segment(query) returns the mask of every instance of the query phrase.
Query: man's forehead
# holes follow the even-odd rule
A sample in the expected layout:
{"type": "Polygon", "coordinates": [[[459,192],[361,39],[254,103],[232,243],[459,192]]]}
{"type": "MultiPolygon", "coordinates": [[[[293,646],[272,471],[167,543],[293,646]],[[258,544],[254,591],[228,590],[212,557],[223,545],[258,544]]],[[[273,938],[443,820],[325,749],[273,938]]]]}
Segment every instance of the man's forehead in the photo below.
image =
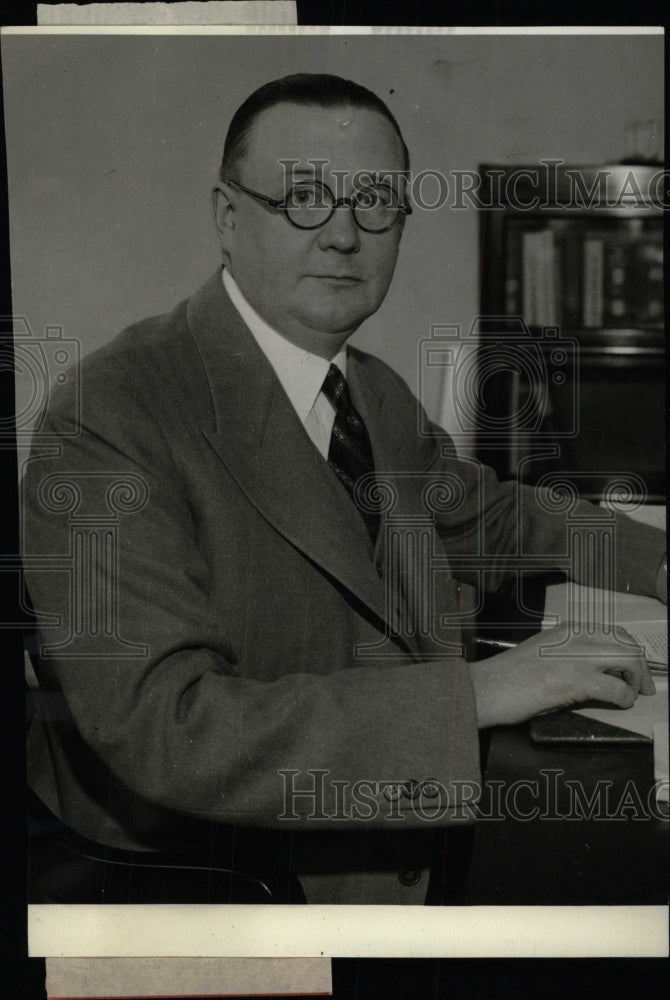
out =
{"type": "Polygon", "coordinates": [[[257,118],[249,138],[244,159],[248,170],[267,176],[285,172],[284,163],[297,163],[296,170],[326,161],[322,171],[327,172],[333,170],[367,170],[375,172],[392,169],[401,171],[404,165],[401,142],[392,125],[381,113],[370,109],[346,105],[327,107],[286,103],[281,103],[263,111],[257,118]]]}

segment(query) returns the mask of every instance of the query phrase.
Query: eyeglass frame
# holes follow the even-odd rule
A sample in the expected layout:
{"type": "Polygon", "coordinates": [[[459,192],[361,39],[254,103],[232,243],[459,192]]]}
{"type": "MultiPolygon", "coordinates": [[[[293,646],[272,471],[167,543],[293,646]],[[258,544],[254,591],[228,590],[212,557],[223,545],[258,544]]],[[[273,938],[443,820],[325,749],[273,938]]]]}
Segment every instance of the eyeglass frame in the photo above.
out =
{"type": "Polygon", "coordinates": [[[293,221],[288,215],[289,207],[287,200],[294,188],[292,186],[283,199],[274,199],[248,188],[231,178],[223,177],[220,182],[227,184],[251,197],[269,211],[282,214],[289,224],[302,231],[314,231],[328,224],[337,208],[344,205],[351,209],[353,218],[356,225],[361,231],[375,235],[380,235],[392,229],[397,223],[401,217],[411,215],[413,210],[410,204],[399,204],[395,209],[396,214],[392,223],[382,229],[366,229],[359,221],[356,216],[356,206],[353,198],[345,198],[335,199],[333,192],[328,185],[316,180],[312,182],[328,193],[333,200],[330,209],[330,213],[324,221],[312,226],[302,226],[293,221]]]}

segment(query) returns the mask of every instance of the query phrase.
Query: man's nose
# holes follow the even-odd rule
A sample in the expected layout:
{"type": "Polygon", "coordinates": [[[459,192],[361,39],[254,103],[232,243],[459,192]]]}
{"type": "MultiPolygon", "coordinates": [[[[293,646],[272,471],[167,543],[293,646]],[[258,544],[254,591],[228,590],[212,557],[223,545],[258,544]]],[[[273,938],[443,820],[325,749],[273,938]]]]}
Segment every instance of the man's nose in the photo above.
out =
{"type": "Polygon", "coordinates": [[[343,204],[337,206],[328,222],[319,231],[318,241],[321,249],[336,249],[342,252],[356,252],[360,249],[361,241],[361,232],[354,219],[351,206],[343,204]]]}

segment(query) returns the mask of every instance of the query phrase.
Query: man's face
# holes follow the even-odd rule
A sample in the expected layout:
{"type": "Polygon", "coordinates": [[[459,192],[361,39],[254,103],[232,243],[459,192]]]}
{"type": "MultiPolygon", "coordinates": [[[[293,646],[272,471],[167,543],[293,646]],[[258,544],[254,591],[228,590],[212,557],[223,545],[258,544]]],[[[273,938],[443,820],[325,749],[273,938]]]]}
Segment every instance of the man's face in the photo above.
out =
{"type": "MultiPolygon", "coordinates": [[[[340,206],[320,229],[302,230],[291,225],[282,214],[273,213],[240,191],[226,184],[215,193],[217,225],[232,274],[248,301],[269,324],[295,344],[330,359],[348,337],[381,305],[393,275],[402,228],[402,219],[385,233],[368,233],[356,226],[350,207],[340,206]]],[[[247,155],[238,164],[233,178],[249,189],[275,199],[283,199],[291,183],[291,174],[281,165],[283,160],[299,161],[292,174],[297,181],[314,180],[315,170],[309,160],[328,161],[316,171],[316,179],[328,185],[336,197],[350,197],[355,189],[353,179],[357,172],[379,173],[404,170],[402,146],[391,124],[380,114],[365,109],[346,107],[323,108],[282,103],[261,113],[250,137],[247,155]]],[[[392,185],[398,190],[397,176],[392,185]]]]}

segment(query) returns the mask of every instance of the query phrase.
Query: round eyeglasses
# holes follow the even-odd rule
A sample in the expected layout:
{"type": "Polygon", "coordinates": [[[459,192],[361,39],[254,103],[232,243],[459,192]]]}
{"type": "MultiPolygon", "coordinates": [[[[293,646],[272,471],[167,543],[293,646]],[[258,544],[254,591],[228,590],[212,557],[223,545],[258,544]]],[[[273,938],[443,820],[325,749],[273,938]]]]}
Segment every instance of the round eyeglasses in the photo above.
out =
{"type": "Polygon", "coordinates": [[[283,199],[273,199],[250,189],[229,178],[222,178],[223,182],[251,197],[269,211],[283,214],[289,223],[300,229],[311,230],[320,228],[328,223],[337,208],[344,205],[351,209],[355,223],[361,230],[371,233],[382,233],[390,229],[403,217],[412,213],[410,204],[400,204],[397,193],[386,184],[372,184],[355,191],[351,198],[336,199],[328,186],[317,181],[302,182],[292,186],[283,199]]]}

